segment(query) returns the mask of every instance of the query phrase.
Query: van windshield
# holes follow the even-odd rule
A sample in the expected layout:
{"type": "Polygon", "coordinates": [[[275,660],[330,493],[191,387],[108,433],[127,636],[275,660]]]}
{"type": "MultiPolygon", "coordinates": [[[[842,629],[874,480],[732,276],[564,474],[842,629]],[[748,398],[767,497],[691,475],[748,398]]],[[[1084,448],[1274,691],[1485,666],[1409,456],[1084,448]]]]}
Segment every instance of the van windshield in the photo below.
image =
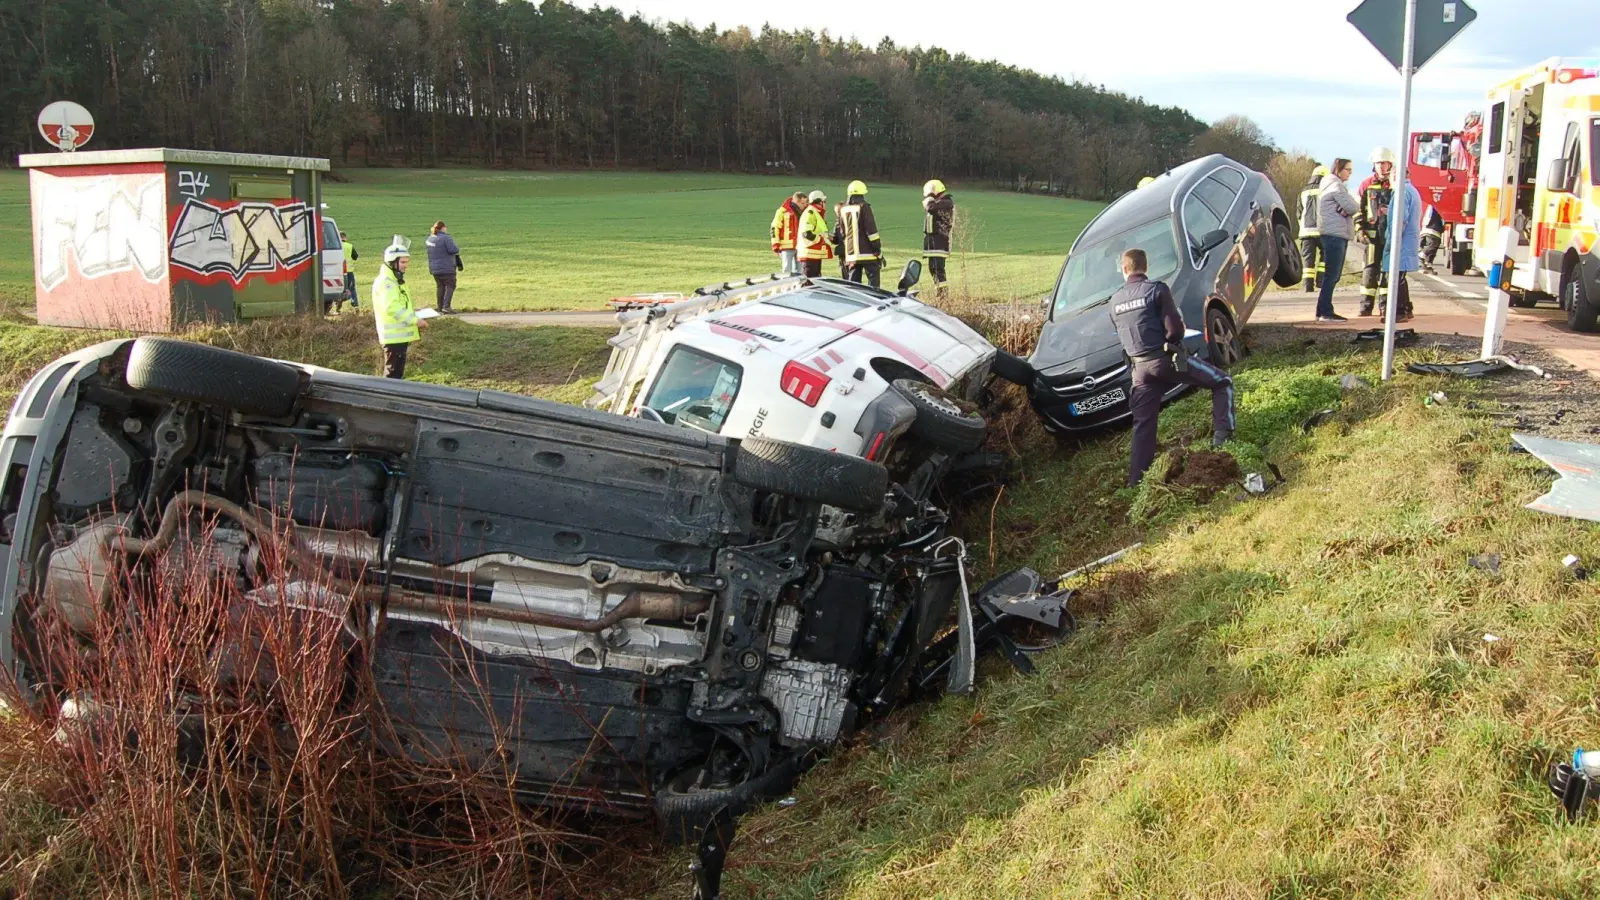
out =
{"type": "Polygon", "coordinates": [[[1128,249],[1137,248],[1145,250],[1148,257],[1148,277],[1153,280],[1164,280],[1176,273],[1179,263],[1179,254],[1172,235],[1172,221],[1169,214],[1074,251],[1070,256],[1054,297],[1051,314],[1052,318],[1097,304],[1108,299],[1124,282],[1120,269],[1121,254],[1128,249]]]}
{"type": "Polygon", "coordinates": [[[656,411],[668,424],[681,424],[716,433],[720,431],[737,396],[742,378],[742,367],[725,360],[681,345],[672,349],[642,405],[656,411]]]}

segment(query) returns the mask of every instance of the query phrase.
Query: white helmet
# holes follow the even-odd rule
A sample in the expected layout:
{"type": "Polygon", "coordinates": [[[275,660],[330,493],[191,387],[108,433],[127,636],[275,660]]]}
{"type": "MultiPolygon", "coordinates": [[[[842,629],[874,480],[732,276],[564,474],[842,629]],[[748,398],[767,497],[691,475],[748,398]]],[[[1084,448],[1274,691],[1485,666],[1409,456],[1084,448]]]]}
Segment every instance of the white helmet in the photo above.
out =
{"type": "Polygon", "coordinates": [[[384,251],[383,260],[385,264],[391,264],[400,258],[409,258],[409,251],[410,241],[402,235],[395,234],[391,243],[384,251]]]}
{"type": "Polygon", "coordinates": [[[1372,152],[1368,161],[1374,164],[1386,162],[1392,164],[1396,163],[1396,157],[1393,151],[1386,147],[1377,147],[1372,152]]]}

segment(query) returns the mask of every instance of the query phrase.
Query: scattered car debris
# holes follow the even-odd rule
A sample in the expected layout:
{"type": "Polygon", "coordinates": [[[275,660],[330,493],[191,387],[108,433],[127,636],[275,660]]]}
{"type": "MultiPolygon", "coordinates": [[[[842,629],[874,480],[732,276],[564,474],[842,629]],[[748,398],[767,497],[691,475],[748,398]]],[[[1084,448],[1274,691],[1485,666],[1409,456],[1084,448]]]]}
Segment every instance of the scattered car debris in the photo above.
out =
{"type": "Polygon", "coordinates": [[[1253,472],[1246,475],[1243,484],[1248,493],[1256,495],[1263,494],[1268,490],[1263,477],[1260,473],[1253,472]]]}
{"type": "Polygon", "coordinates": [[[1560,800],[1568,821],[1573,823],[1585,812],[1591,801],[1600,798],[1600,786],[1596,780],[1600,775],[1600,751],[1586,751],[1579,747],[1574,752],[1570,762],[1556,762],[1551,765],[1548,778],[1549,787],[1560,800]]]}
{"type": "Polygon", "coordinates": [[[1442,391],[1432,391],[1424,398],[1424,406],[1435,406],[1446,405],[1448,402],[1448,395],[1442,391]]]}
{"type": "MultiPolygon", "coordinates": [[[[1372,342],[1382,343],[1384,339],[1384,329],[1371,329],[1355,333],[1351,342],[1358,344],[1372,342]]],[[[1395,346],[1408,346],[1414,344],[1418,338],[1415,329],[1407,328],[1405,329],[1397,329],[1395,333],[1395,346]]]]}
{"type": "Polygon", "coordinates": [[[1092,562],[1063,574],[1056,579],[1057,584],[1064,583],[1073,578],[1082,576],[1119,561],[1143,546],[1141,541],[1130,546],[1114,552],[1092,562]]]}
{"type": "Polygon", "coordinates": [[[1569,553],[1563,560],[1563,565],[1573,576],[1576,580],[1587,580],[1590,574],[1586,567],[1583,566],[1580,557],[1569,553]]]}
{"type": "Polygon", "coordinates": [[[1370,388],[1370,383],[1359,376],[1352,374],[1346,374],[1340,380],[1340,386],[1342,391],[1350,391],[1370,388]]]}
{"type": "Polygon", "coordinates": [[[1302,426],[1302,430],[1304,434],[1309,434],[1313,429],[1322,424],[1337,413],[1335,408],[1325,408],[1315,413],[1306,419],[1302,426]]]}
{"type": "Polygon", "coordinates": [[[1492,644],[1500,642],[1502,639],[1498,636],[1491,633],[1486,633],[1482,636],[1482,640],[1486,643],[1492,644]]]}
{"type": "Polygon", "coordinates": [[[798,801],[796,797],[791,796],[783,799],[778,802],[777,806],[781,808],[791,808],[797,805],[798,801]]]}
{"type": "Polygon", "coordinates": [[[1529,504],[1527,508],[1560,516],[1591,521],[1600,521],[1600,445],[1564,441],[1513,432],[1512,440],[1559,472],[1561,476],[1552,486],[1550,491],[1529,504]]]}
{"type": "Polygon", "coordinates": [[[1407,365],[1407,371],[1414,374],[1452,376],[1470,378],[1479,378],[1509,370],[1523,371],[1548,380],[1551,376],[1538,367],[1522,364],[1513,358],[1504,356],[1493,356],[1475,360],[1452,363],[1426,363],[1414,362],[1407,365]]]}
{"type": "MultiPolygon", "coordinates": [[[[1502,559],[1501,555],[1497,553],[1485,553],[1469,557],[1468,565],[1476,569],[1499,575],[1502,559]]],[[[1493,635],[1485,635],[1485,640],[1490,640],[1493,635]]]]}

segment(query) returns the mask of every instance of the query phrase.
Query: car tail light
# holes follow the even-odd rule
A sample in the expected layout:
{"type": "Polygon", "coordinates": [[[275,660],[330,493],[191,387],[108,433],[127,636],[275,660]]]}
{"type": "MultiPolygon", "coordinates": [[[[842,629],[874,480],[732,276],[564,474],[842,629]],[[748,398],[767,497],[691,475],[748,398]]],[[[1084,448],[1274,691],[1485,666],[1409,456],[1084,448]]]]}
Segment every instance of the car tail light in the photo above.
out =
{"type": "Polygon", "coordinates": [[[832,380],[816,370],[797,362],[788,362],[781,375],[781,387],[783,392],[813,408],[818,404],[824,391],[832,380]]]}

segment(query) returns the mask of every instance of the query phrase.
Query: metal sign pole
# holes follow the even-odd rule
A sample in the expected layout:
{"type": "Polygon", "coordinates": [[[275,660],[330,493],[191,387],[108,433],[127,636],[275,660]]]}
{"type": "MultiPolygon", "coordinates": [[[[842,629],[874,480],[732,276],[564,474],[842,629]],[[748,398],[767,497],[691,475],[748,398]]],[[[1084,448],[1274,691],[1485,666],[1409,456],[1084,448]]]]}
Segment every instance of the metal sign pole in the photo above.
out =
{"type": "Polygon", "coordinates": [[[1405,235],[1408,163],[1411,154],[1410,139],[1410,122],[1412,83],[1415,70],[1413,63],[1417,0],[1406,0],[1402,71],[1403,80],[1401,120],[1398,160],[1392,175],[1392,195],[1388,226],[1389,232],[1386,246],[1391,258],[1386,306],[1384,343],[1381,378],[1386,381],[1393,377],[1393,364],[1403,248],[1398,245],[1405,235]]]}

